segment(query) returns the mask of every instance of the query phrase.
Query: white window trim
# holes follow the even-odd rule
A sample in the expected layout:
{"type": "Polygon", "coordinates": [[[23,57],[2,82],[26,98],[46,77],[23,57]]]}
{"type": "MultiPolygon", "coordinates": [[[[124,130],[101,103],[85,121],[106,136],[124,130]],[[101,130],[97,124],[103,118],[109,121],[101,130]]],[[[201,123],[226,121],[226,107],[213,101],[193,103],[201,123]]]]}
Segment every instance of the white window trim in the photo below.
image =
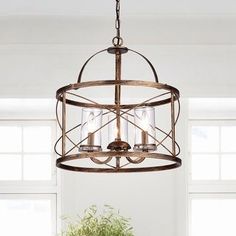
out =
{"type": "MultiPolygon", "coordinates": [[[[31,194],[24,194],[20,193],[15,194],[11,194],[7,193],[9,194],[0,194],[0,200],[8,199],[12,199],[29,200],[38,200],[36,199],[42,200],[47,199],[45,200],[50,200],[52,209],[51,208],[52,212],[57,212],[57,196],[55,193],[51,194],[37,194],[39,193],[31,194]]],[[[52,235],[57,235],[57,218],[56,214],[52,214],[51,216],[52,228],[52,235]]]]}
{"type": "MultiPolygon", "coordinates": [[[[208,193],[206,192],[213,193],[225,193],[236,192],[236,180],[192,180],[191,171],[192,160],[191,155],[192,154],[191,147],[191,128],[193,125],[206,126],[232,126],[230,125],[236,126],[236,119],[189,119],[188,132],[188,138],[189,142],[188,149],[188,156],[190,157],[188,161],[188,192],[191,193],[208,193]]],[[[224,153],[220,151],[216,154],[220,154],[224,153]]],[[[227,154],[231,154],[229,153],[227,152],[227,154]]],[[[213,154],[215,153],[210,153],[213,154]]]]}
{"type": "MultiPolygon", "coordinates": [[[[52,156],[51,160],[52,172],[52,179],[48,181],[48,180],[43,181],[25,180],[16,180],[10,181],[0,180],[0,192],[1,190],[2,186],[5,190],[7,186],[11,192],[11,188],[19,188],[19,186],[21,186],[26,189],[26,187],[32,187],[32,192],[35,188],[40,187],[42,190],[44,186],[46,191],[50,186],[53,189],[54,186],[56,192],[57,178],[56,167],[55,165],[56,155],[54,151],[52,146],[52,156]]],[[[0,120],[0,125],[9,126],[13,125],[13,123],[16,127],[17,125],[22,126],[32,126],[30,125],[37,126],[41,126],[42,122],[47,125],[51,126],[53,131],[52,136],[53,140],[56,140],[57,137],[56,124],[55,120],[44,119],[40,120],[39,119],[35,120],[29,119],[15,119],[13,120],[0,120]]],[[[16,154],[22,154],[22,152],[18,152],[20,153],[13,153],[16,154]]],[[[13,154],[10,151],[9,154],[13,154]]],[[[7,151],[6,154],[8,154],[7,151]]]]}
{"type": "MultiPolygon", "coordinates": [[[[187,170],[186,172],[188,181],[187,188],[187,194],[188,196],[187,205],[188,210],[187,215],[188,220],[187,229],[188,235],[191,236],[191,230],[192,218],[191,220],[192,212],[191,203],[193,199],[208,199],[206,198],[213,199],[236,199],[236,180],[192,180],[191,171],[192,160],[191,155],[192,154],[191,149],[191,128],[194,123],[201,126],[229,126],[233,125],[236,126],[236,118],[221,118],[209,119],[206,117],[202,118],[188,118],[188,145],[187,156],[189,157],[187,163],[187,170]]],[[[219,153],[223,153],[220,150],[219,153]]]]}
{"type": "Polygon", "coordinates": [[[196,193],[192,194],[189,194],[188,201],[188,234],[190,236],[192,236],[191,232],[192,224],[192,211],[191,204],[193,199],[236,199],[236,193],[225,193],[227,194],[221,193],[196,193]]]}
{"type": "MultiPolygon", "coordinates": [[[[55,212],[55,217],[52,218],[53,230],[54,230],[53,235],[56,235],[61,232],[61,177],[60,173],[56,168],[56,153],[52,150],[52,181],[0,181],[0,199],[13,198],[22,198],[26,199],[26,195],[30,199],[40,199],[49,198],[52,202],[52,208],[53,206],[52,212],[55,212]]],[[[41,122],[47,122],[53,126],[52,131],[53,129],[53,140],[56,141],[58,137],[58,127],[55,119],[46,119],[48,118],[37,119],[28,117],[25,119],[16,118],[14,119],[0,119],[0,124],[6,125],[10,123],[18,124],[20,123],[27,122],[30,126],[30,123],[35,124],[42,125],[41,122]]]]}

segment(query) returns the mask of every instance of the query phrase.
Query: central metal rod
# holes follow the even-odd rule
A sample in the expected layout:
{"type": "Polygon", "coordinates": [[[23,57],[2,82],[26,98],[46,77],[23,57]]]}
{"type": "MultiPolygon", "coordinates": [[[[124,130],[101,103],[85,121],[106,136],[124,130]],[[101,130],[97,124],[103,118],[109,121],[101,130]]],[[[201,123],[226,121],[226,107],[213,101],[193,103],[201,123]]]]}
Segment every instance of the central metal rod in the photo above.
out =
{"type": "MultiPolygon", "coordinates": [[[[121,140],[121,128],[120,115],[121,91],[121,85],[115,85],[115,95],[116,113],[116,123],[117,133],[116,140],[121,140]]],[[[117,51],[115,55],[115,79],[116,81],[120,81],[121,79],[121,55],[120,51],[117,50],[117,51]]]]}

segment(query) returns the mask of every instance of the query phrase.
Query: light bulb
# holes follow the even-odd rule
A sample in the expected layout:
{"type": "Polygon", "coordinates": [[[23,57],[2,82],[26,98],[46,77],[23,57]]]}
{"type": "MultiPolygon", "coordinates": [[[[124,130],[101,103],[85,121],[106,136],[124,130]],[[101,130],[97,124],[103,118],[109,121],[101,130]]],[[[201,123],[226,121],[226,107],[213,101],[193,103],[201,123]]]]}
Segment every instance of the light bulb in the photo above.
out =
{"type": "Polygon", "coordinates": [[[79,150],[83,152],[84,151],[90,152],[97,151],[101,150],[101,129],[100,131],[102,124],[102,109],[84,108],[82,110],[81,132],[81,136],[80,140],[82,140],[79,150]]]}
{"type": "Polygon", "coordinates": [[[115,127],[114,131],[115,129],[114,134],[115,132],[114,136],[117,137],[118,135],[118,129],[116,125],[115,127]]]}
{"type": "Polygon", "coordinates": [[[141,128],[145,131],[148,131],[149,127],[149,118],[147,113],[148,112],[144,110],[142,113],[141,118],[140,117],[141,121],[140,124],[141,128]]]}
{"type": "Polygon", "coordinates": [[[88,132],[91,133],[95,131],[96,129],[95,117],[94,112],[90,112],[90,115],[89,113],[87,122],[88,128],[88,132]]]}

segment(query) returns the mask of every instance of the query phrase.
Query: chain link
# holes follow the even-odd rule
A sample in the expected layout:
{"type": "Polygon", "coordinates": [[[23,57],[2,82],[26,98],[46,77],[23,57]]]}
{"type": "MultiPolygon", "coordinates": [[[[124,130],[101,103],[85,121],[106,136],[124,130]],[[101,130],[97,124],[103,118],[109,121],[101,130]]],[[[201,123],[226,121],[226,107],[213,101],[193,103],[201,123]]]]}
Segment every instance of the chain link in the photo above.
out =
{"type": "Polygon", "coordinates": [[[112,42],[114,46],[121,46],[123,44],[123,40],[120,35],[120,24],[121,26],[120,17],[120,0],[116,0],[116,18],[115,23],[116,35],[113,39],[112,42]]]}
{"type": "Polygon", "coordinates": [[[120,0],[116,0],[116,16],[115,27],[117,31],[117,36],[120,37],[120,0]]]}

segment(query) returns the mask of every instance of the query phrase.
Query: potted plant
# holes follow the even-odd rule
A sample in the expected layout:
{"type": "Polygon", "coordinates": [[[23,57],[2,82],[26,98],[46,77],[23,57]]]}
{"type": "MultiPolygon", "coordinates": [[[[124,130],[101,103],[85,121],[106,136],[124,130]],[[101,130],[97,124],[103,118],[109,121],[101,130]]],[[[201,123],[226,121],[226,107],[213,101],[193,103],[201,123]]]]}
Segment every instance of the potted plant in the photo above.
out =
{"type": "Polygon", "coordinates": [[[115,210],[111,207],[106,204],[104,209],[100,214],[95,205],[94,205],[85,210],[83,217],[79,217],[76,221],[71,221],[67,222],[66,230],[62,234],[62,236],[134,236],[133,229],[130,225],[130,220],[120,215],[118,211],[115,210]]]}

